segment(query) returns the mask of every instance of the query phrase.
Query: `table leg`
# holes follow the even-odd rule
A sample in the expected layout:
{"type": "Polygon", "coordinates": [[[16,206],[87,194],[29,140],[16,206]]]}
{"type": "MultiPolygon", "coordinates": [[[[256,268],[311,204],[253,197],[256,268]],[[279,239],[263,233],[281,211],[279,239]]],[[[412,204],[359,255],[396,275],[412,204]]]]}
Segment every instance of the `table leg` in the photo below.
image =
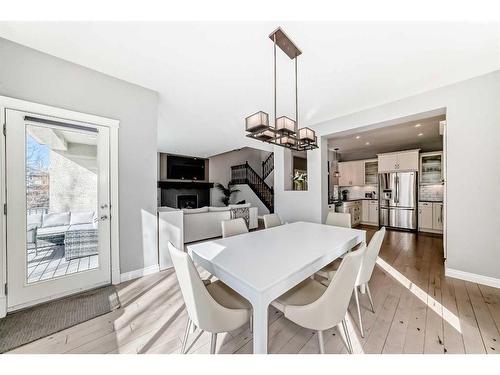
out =
{"type": "Polygon", "coordinates": [[[260,302],[253,304],[253,354],[268,354],[268,304],[260,302]]]}

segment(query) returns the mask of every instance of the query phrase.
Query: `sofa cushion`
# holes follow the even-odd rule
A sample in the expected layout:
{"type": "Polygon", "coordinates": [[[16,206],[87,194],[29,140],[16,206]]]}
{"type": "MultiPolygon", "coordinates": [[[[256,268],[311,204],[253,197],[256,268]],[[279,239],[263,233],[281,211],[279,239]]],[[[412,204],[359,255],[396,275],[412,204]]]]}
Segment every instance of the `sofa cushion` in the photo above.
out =
{"type": "Polygon", "coordinates": [[[209,208],[205,206],[205,207],[193,209],[189,209],[185,208],[181,210],[185,213],[183,214],[187,214],[204,213],[205,213],[209,211],[209,208]]]}
{"type": "Polygon", "coordinates": [[[63,235],[68,230],[69,226],[70,225],[61,225],[63,226],[43,227],[38,229],[37,232],[37,236],[40,237],[56,235],[63,235]]]}
{"type": "Polygon", "coordinates": [[[73,224],[69,226],[68,231],[74,231],[89,230],[93,230],[98,228],[97,223],[82,223],[80,224],[73,224]]]}
{"type": "Polygon", "coordinates": [[[94,211],[90,210],[86,210],[84,211],[72,211],[71,214],[70,221],[70,225],[86,224],[94,222],[93,221],[94,215],[94,211]]]}
{"type": "Polygon", "coordinates": [[[70,223],[70,212],[63,212],[61,213],[53,213],[45,214],[44,213],[43,218],[42,228],[51,227],[68,226],[70,223]]]}
{"type": "Polygon", "coordinates": [[[228,206],[225,206],[221,207],[209,207],[209,212],[220,212],[229,211],[230,209],[230,207],[228,206]]]}
{"type": "Polygon", "coordinates": [[[232,204],[228,206],[231,208],[250,208],[251,206],[251,204],[250,203],[247,203],[243,204],[232,204]]]}

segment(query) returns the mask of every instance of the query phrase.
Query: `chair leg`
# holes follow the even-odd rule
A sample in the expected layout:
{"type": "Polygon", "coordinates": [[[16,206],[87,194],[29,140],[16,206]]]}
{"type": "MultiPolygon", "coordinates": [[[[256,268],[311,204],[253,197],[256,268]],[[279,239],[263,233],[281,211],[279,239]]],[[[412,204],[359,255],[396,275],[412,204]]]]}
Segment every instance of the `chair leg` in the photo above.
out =
{"type": "Polygon", "coordinates": [[[342,322],[342,324],[344,332],[346,339],[347,348],[349,353],[352,354],[353,354],[353,350],[352,345],[350,338],[350,337],[345,319],[342,322]]]}
{"type": "Polygon", "coordinates": [[[365,284],[367,293],[371,306],[372,312],[375,313],[374,305],[373,302],[371,294],[368,283],[365,284]]]}
{"type": "Polygon", "coordinates": [[[185,350],[186,348],[187,342],[189,335],[192,323],[192,322],[190,318],[188,318],[188,322],[187,323],[183,341],[182,343],[181,354],[185,354],[185,350]]]}
{"type": "Polygon", "coordinates": [[[358,290],[357,286],[355,286],[354,289],[355,300],[357,308],[358,316],[359,326],[361,337],[365,338],[364,337],[364,333],[361,315],[359,299],[358,290]]]}
{"type": "Polygon", "coordinates": [[[212,333],[211,338],[211,345],[210,354],[215,354],[216,350],[217,333],[212,333]]]}
{"type": "Polygon", "coordinates": [[[317,334],[319,343],[320,353],[321,354],[325,354],[324,340],[323,331],[319,331],[318,329],[317,334]]]}

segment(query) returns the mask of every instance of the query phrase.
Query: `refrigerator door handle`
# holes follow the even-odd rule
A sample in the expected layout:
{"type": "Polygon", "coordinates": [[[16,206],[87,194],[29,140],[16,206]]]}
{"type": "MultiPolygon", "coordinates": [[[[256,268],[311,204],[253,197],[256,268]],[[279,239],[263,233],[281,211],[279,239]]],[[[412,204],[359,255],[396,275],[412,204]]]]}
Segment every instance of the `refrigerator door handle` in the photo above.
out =
{"type": "Polygon", "coordinates": [[[399,204],[399,178],[398,174],[396,174],[395,179],[395,188],[396,192],[395,203],[398,204],[399,204]]]}

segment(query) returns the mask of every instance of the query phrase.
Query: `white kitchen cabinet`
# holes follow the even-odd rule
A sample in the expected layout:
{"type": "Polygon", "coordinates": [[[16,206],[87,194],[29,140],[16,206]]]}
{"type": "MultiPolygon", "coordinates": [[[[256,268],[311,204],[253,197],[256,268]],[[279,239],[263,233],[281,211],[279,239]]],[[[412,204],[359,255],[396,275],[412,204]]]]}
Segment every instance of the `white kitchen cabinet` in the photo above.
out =
{"type": "Polygon", "coordinates": [[[443,229],[443,204],[441,203],[433,203],[433,229],[435,230],[442,231],[443,229]]]}
{"type": "Polygon", "coordinates": [[[422,153],[420,156],[420,185],[427,185],[442,184],[444,180],[443,179],[443,152],[430,152],[428,153],[422,153]]]}
{"type": "Polygon", "coordinates": [[[338,164],[339,178],[339,186],[351,186],[364,185],[364,178],[365,180],[364,171],[364,161],[351,161],[349,162],[341,162],[338,164]]]}
{"type": "Polygon", "coordinates": [[[444,218],[443,211],[443,203],[437,202],[419,202],[418,217],[419,224],[418,222],[419,231],[425,232],[438,233],[442,233],[443,229],[443,222],[444,218]]]}
{"type": "Polygon", "coordinates": [[[407,151],[395,152],[391,153],[381,154],[378,155],[378,172],[411,171],[419,171],[419,150],[409,150],[407,151]]]}
{"type": "Polygon", "coordinates": [[[363,200],[362,203],[362,223],[369,223],[370,221],[369,217],[370,213],[370,211],[369,200],[363,200]]]}
{"type": "Polygon", "coordinates": [[[367,185],[374,185],[378,184],[378,163],[377,159],[372,159],[374,160],[368,160],[364,161],[364,184],[367,185]]]}
{"type": "Polygon", "coordinates": [[[362,203],[362,210],[361,221],[363,224],[372,225],[378,225],[378,219],[379,221],[378,212],[378,201],[376,200],[363,200],[362,203]]]}
{"type": "Polygon", "coordinates": [[[375,225],[378,225],[379,223],[379,210],[378,201],[374,200],[370,200],[369,203],[369,222],[375,225]]]}
{"type": "Polygon", "coordinates": [[[419,230],[423,231],[430,230],[432,231],[433,227],[433,210],[432,203],[430,202],[421,202],[419,203],[418,214],[418,224],[419,230]]]}

